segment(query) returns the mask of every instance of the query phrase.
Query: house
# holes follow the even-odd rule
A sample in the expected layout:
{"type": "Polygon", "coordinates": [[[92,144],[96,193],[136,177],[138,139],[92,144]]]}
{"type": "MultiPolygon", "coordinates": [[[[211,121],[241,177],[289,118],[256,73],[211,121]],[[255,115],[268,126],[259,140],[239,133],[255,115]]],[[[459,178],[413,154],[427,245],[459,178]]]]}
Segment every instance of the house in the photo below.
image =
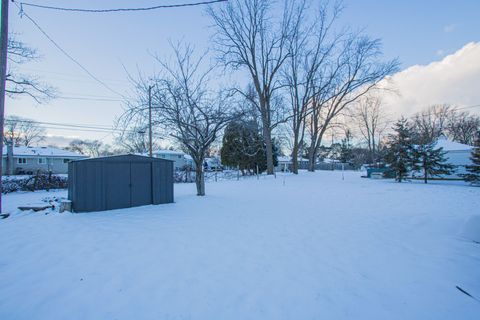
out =
{"type": "Polygon", "coordinates": [[[208,157],[210,158],[205,158],[204,163],[204,170],[207,171],[221,171],[223,170],[223,166],[221,165],[221,161],[219,158],[213,157],[208,157]]]}
{"type": "Polygon", "coordinates": [[[3,148],[2,167],[2,175],[27,174],[33,174],[39,171],[42,172],[51,172],[57,174],[64,174],[68,173],[68,163],[73,160],[87,159],[87,156],[66,150],[50,147],[37,147],[15,146],[8,145],[3,148]]]}
{"type": "Polygon", "coordinates": [[[435,148],[443,148],[444,153],[446,151],[445,158],[447,158],[447,162],[455,166],[455,173],[451,175],[445,176],[443,178],[453,178],[451,179],[462,178],[458,175],[467,173],[466,166],[473,164],[470,158],[472,151],[474,147],[449,140],[444,137],[440,137],[436,143],[435,148]]]}
{"type": "Polygon", "coordinates": [[[161,150],[156,150],[152,151],[153,157],[162,159],[174,161],[174,170],[182,170],[186,167],[184,166],[190,165],[190,160],[186,157],[185,153],[179,151],[171,150],[159,149],[161,150]]]}
{"type": "MultiPolygon", "coordinates": [[[[291,170],[292,168],[293,162],[291,157],[289,156],[280,156],[277,158],[278,162],[278,163],[274,170],[277,172],[287,172],[291,170]]],[[[308,166],[308,159],[302,158],[298,158],[298,163],[299,169],[306,169],[308,166]]]]}

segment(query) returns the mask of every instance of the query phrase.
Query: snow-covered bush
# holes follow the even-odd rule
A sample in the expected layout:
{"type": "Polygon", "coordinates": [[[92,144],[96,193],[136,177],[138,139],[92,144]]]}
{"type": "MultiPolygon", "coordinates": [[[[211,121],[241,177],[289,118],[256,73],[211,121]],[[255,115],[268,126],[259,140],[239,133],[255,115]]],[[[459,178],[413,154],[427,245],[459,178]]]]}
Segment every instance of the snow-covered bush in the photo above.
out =
{"type": "Polygon", "coordinates": [[[2,180],[2,192],[3,194],[19,191],[32,191],[39,190],[62,189],[66,189],[68,186],[68,178],[63,176],[54,175],[46,173],[40,173],[30,176],[25,176],[17,177],[19,176],[5,177],[2,180]]]}

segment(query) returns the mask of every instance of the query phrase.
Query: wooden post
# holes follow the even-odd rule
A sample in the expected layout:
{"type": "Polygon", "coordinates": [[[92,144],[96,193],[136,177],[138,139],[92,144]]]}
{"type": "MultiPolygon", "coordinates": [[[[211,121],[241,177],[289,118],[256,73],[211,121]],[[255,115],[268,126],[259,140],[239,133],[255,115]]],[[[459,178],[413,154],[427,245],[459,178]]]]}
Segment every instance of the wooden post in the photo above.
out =
{"type": "Polygon", "coordinates": [[[153,88],[154,87],[150,85],[148,89],[148,95],[149,113],[149,156],[152,157],[153,155],[152,144],[152,101],[151,92],[153,88]]]}
{"type": "Polygon", "coordinates": [[[0,214],[2,211],[2,201],[1,197],[2,193],[1,186],[2,169],[4,130],[4,120],[5,102],[6,80],[7,64],[8,42],[8,20],[9,0],[2,0],[1,6],[1,10],[0,43],[0,214]]]}

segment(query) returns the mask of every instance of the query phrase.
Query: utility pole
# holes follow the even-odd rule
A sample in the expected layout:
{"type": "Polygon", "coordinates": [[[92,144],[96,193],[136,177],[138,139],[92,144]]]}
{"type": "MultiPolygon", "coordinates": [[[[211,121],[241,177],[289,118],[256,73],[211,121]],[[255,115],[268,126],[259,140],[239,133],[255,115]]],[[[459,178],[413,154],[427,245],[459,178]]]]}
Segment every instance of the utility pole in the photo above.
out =
{"type": "Polygon", "coordinates": [[[7,62],[8,42],[8,16],[9,0],[2,0],[1,7],[1,15],[0,38],[1,36],[0,45],[0,111],[0,176],[0,215],[2,212],[2,201],[1,197],[2,193],[1,186],[2,169],[3,155],[4,122],[5,99],[6,83],[7,62]]]}
{"type": "Polygon", "coordinates": [[[148,95],[149,113],[149,156],[152,157],[153,157],[152,143],[152,92],[151,94],[153,87],[151,84],[148,88],[148,95]]]}

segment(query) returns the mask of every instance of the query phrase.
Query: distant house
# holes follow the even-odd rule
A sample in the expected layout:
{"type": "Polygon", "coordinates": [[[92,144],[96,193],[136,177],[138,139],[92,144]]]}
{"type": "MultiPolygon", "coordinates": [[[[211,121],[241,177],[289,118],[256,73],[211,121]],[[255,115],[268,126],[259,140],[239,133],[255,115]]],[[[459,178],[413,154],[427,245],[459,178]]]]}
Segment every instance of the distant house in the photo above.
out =
{"type": "Polygon", "coordinates": [[[153,157],[168,160],[174,161],[174,170],[182,170],[185,166],[190,165],[190,163],[189,158],[187,158],[185,153],[179,151],[169,150],[155,150],[151,153],[153,153],[153,157]]]}
{"type": "Polygon", "coordinates": [[[77,153],[61,149],[48,147],[5,146],[3,149],[2,166],[2,175],[27,174],[32,174],[38,172],[51,172],[57,174],[64,174],[68,173],[68,163],[73,160],[85,159],[89,157],[77,153]]]}
{"type": "MultiPolygon", "coordinates": [[[[291,170],[292,168],[293,162],[291,157],[289,156],[280,156],[277,158],[278,162],[278,163],[274,170],[277,172],[287,172],[291,170]]],[[[298,158],[298,161],[299,169],[306,169],[308,166],[308,159],[302,158],[298,158]]]]}
{"type": "Polygon", "coordinates": [[[435,145],[436,149],[441,147],[446,154],[447,162],[455,166],[455,173],[444,178],[460,178],[459,174],[467,173],[466,168],[467,165],[471,165],[473,163],[470,159],[472,151],[474,147],[449,140],[444,137],[440,137],[435,145]]]}
{"type": "Polygon", "coordinates": [[[213,157],[208,157],[210,158],[205,158],[204,163],[204,170],[207,171],[219,171],[223,170],[223,166],[221,165],[221,161],[219,158],[213,157]]]}

